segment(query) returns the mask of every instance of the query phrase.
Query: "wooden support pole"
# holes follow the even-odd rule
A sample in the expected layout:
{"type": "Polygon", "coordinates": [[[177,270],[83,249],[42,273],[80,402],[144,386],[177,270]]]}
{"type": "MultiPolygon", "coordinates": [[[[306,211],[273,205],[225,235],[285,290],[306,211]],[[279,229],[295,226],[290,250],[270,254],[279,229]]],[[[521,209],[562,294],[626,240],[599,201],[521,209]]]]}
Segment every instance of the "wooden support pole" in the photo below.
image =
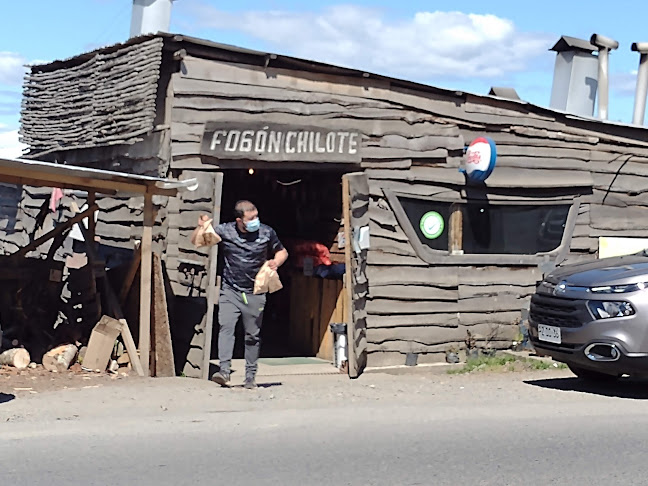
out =
{"type": "Polygon", "coordinates": [[[152,252],[152,231],[154,223],[154,218],[152,198],[151,193],[145,194],[141,250],[140,291],[140,320],[139,347],[140,356],[142,367],[146,376],[150,376],[150,347],[151,325],[151,300],[152,252]]]}
{"type": "MultiPolygon", "coordinates": [[[[213,318],[218,297],[217,274],[218,245],[215,245],[210,248],[209,255],[209,263],[207,293],[207,310],[205,328],[205,341],[203,349],[203,364],[202,375],[203,379],[209,379],[209,373],[211,354],[211,344],[213,333],[213,318]]],[[[212,214],[213,219],[212,224],[217,225],[220,221],[223,175],[222,173],[216,173],[214,177],[213,209],[212,214]]]]}
{"type": "Polygon", "coordinates": [[[127,298],[140,266],[141,258],[141,249],[139,245],[138,245],[134,253],[132,261],[127,274],[124,279],[120,292],[119,297],[119,302],[121,306],[124,306],[127,298]]]}
{"type": "Polygon", "coordinates": [[[29,252],[34,250],[47,241],[61,234],[69,229],[75,224],[81,221],[90,214],[91,216],[99,207],[95,204],[87,209],[87,210],[71,218],[64,223],[59,225],[55,228],[44,235],[38,238],[31,243],[11,255],[11,258],[19,258],[23,257],[29,252]]]}
{"type": "Polygon", "coordinates": [[[449,251],[451,255],[463,254],[463,204],[453,203],[450,208],[449,235],[449,251]]]}
{"type": "MultiPolygon", "coordinates": [[[[85,244],[90,244],[94,245],[96,238],[96,229],[95,212],[88,218],[88,236],[91,240],[85,244]]],[[[87,202],[89,208],[96,205],[96,192],[88,192],[88,197],[87,202]]]]}
{"type": "Polygon", "coordinates": [[[343,176],[342,185],[344,234],[345,240],[345,264],[344,291],[346,295],[347,303],[347,311],[345,317],[347,325],[348,372],[351,377],[357,377],[357,358],[355,354],[355,330],[353,312],[353,278],[352,257],[353,247],[351,223],[351,211],[350,190],[349,181],[347,176],[343,176]]]}

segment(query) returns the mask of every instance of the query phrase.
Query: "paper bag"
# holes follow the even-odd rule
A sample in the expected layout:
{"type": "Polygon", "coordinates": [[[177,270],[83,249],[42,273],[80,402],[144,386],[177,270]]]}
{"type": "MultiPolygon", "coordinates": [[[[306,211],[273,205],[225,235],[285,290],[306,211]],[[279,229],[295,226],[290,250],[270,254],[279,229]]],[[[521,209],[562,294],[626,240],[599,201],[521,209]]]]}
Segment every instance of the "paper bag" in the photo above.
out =
{"type": "Polygon", "coordinates": [[[221,239],[216,233],[212,225],[212,219],[207,219],[197,226],[192,235],[191,240],[192,244],[197,247],[201,247],[208,246],[210,247],[220,243],[221,239]]]}
{"type": "Polygon", "coordinates": [[[283,287],[278,274],[275,270],[270,269],[268,262],[265,262],[255,278],[254,290],[254,294],[273,293],[283,288],[283,287]]]}

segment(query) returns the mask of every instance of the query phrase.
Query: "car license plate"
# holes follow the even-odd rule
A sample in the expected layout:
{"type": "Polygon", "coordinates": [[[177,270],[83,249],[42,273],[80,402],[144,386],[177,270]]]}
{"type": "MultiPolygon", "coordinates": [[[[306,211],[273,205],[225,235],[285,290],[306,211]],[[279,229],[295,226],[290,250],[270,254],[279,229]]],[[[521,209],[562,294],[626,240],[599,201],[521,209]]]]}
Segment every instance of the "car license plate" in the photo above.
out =
{"type": "Polygon", "coordinates": [[[557,344],[561,344],[561,329],[558,327],[551,326],[539,324],[538,327],[538,336],[539,340],[557,344]]]}

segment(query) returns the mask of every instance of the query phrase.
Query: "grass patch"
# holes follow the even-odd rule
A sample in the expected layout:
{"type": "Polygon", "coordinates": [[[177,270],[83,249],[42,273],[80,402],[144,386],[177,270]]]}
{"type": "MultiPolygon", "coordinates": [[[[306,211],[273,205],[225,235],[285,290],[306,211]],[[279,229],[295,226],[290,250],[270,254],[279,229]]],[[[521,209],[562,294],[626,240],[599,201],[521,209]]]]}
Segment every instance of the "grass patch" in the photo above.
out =
{"type": "Polygon", "coordinates": [[[563,363],[551,362],[525,358],[520,358],[508,355],[485,356],[468,360],[461,368],[447,371],[450,374],[464,374],[478,372],[509,372],[554,369],[566,369],[567,367],[563,363]]]}

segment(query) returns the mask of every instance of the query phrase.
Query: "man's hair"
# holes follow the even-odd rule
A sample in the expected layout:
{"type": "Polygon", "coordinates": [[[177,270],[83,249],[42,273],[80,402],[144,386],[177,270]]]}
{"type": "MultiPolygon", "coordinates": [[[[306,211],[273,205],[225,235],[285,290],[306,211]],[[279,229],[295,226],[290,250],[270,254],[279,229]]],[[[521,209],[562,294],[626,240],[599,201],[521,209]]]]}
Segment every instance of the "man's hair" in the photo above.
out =
{"type": "Polygon", "coordinates": [[[257,209],[253,203],[248,200],[239,200],[235,205],[234,210],[234,214],[235,218],[239,218],[243,219],[246,212],[253,211],[257,209]]]}

